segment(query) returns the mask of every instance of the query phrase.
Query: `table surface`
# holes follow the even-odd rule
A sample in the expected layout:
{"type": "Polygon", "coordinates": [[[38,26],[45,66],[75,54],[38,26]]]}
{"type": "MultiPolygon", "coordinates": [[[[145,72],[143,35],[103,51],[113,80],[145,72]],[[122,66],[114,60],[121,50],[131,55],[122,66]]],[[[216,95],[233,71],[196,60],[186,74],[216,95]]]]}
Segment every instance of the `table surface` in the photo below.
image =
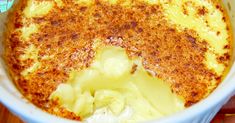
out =
{"type": "MultiPolygon", "coordinates": [[[[232,97],[230,101],[223,107],[217,115],[212,122],[213,123],[235,123],[235,119],[234,116],[229,115],[229,116],[224,114],[235,114],[235,96],[233,97],[232,97]]],[[[15,116],[11,113],[0,103],[0,123],[23,123],[19,118],[15,116]]]]}
{"type": "Polygon", "coordinates": [[[9,112],[8,109],[7,109],[2,105],[0,103],[0,123],[23,123],[20,119],[9,112]]]}

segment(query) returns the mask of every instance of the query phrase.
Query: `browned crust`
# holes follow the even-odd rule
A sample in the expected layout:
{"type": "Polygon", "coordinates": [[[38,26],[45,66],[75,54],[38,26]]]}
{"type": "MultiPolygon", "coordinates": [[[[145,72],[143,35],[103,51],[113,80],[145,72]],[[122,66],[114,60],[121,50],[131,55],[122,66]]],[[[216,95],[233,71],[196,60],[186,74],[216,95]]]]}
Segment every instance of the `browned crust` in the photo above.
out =
{"type": "MultiPolygon", "coordinates": [[[[26,62],[25,67],[24,65],[20,65],[20,61],[18,58],[19,55],[23,54],[22,49],[22,48],[26,48],[27,44],[22,43],[20,38],[21,32],[17,31],[16,30],[22,27],[21,18],[23,16],[21,12],[18,12],[23,10],[25,6],[27,1],[25,0],[19,2],[13,6],[8,15],[8,20],[6,24],[6,29],[4,33],[4,35],[5,41],[3,42],[4,48],[5,46],[5,51],[3,55],[5,60],[8,67],[8,71],[13,80],[18,88],[23,94],[26,98],[33,102],[34,104],[51,113],[65,118],[76,120],[80,120],[80,117],[75,115],[75,114],[60,107],[56,107],[55,102],[49,102],[48,98],[51,92],[56,88],[59,83],[51,83],[47,86],[48,85],[40,85],[40,83],[33,85],[32,85],[26,82],[30,82],[21,77],[20,72],[27,67],[28,62],[33,62],[29,60],[23,62],[26,62]],[[16,77],[19,79],[14,79],[16,77]],[[59,110],[54,110],[54,109],[58,109],[59,110]]],[[[42,82],[41,84],[46,84],[46,82],[42,82]]],[[[43,81],[43,78],[39,79],[43,81]]]]}
{"type": "MultiPolygon", "coordinates": [[[[24,41],[20,38],[21,32],[15,30],[22,27],[21,23],[22,11],[26,4],[25,0],[16,6],[14,11],[10,14],[7,26],[5,45],[5,59],[12,77],[17,86],[26,97],[36,105],[53,114],[67,118],[79,120],[79,116],[74,115],[74,114],[59,107],[48,99],[50,95],[60,83],[67,82],[69,72],[74,69],[79,70],[83,69],[89,66],[92,61],[95,51],[92,50],[93,38],[100,38],[108,45],[113,45],[120,46],[126,49],[130,57],[134,57],[138,56],[143,58],[143,64],[145,68],[154,72],[159,77],[171,85],[172,91],[183,97],[186,101],[185,105],[189,106],[203,99],[206,95],[212,79],[216,79],[218,84],[221,82],[221,76],[216,75],[213,71],[207,69],[203,63],[204,55],[207,50],[208,44],[204,41],[200,41],[196,32],[192,30],[185,30],[180,32],[176,29],[175,25],[169,24],[165,19],[163,15],[161,6],[155,5],[148,5],[137,1],[134,6],[130,8],[125,8],[117,5],[111,6],[105,3],[96,2],[95,6],[87,7],[80,5],[74,5],[71,1],[67,1],[63,8],[55,7],[49,14],[42,18],[34,18],[33,22],[41,25],[38,33],[32,35],[29,42],[24,41]],[[29,80],[20,75],[23,70],[31,65],[33,61],[29,59],[24,61],[19,61],[19,56],[23,53],[23,49],[33,43],[39,50],[39,60],[43,66],[34,73],[29,75],[29,80]],[[40,59],[46,55],[54,55],[54,59],[40,59]],[[14,79],[16,77],[19,79],[14,79]],[[55,110],[57,108],[60,110],[55,110]]],[[[219,58],[222,63],[226,64],[230,61],[230,57],[219,58]]],[[[199,15],[202,16],[206,13],[206,10],[199,10],[199,15]]]]}

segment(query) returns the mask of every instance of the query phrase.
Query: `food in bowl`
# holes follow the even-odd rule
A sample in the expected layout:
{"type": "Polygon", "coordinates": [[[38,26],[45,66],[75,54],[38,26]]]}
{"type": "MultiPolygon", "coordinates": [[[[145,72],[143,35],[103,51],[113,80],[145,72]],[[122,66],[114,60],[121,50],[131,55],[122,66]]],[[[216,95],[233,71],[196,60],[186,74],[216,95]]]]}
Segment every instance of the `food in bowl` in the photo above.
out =
{"type": "Polygon", "coordinates": [[[103,118],[107,121],[130,122],[139,122],[162,117],[179,111],[194,104],[208,96],[218,85],[229,70],[230,58],[232,51],[232,36],[230,24],[227,14],[220,1],[212,0],[167,0],[163,1],[151,0],[71,0],[67,1],[63,0],[27,0],[20,1],[13,7],[7,22],[7,29],[5,33],[5,60],[7,64],[10,75],[18,88],[27,99],[42,109],[52,114],[70,119],[90,122],[94,122],[103,118]]]}

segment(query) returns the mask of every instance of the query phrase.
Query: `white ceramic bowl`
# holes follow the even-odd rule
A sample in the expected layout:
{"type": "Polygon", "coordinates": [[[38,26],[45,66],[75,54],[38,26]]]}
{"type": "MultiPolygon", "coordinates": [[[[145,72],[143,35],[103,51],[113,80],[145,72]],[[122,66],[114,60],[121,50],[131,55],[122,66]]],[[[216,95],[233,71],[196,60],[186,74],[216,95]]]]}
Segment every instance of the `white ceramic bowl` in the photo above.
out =
{"type": "MultiPolygon", "coordinates": [[[[234,65],[235,56],[233,55],[232,59],[233,65],[229,73],[222,83],[218,87],[210,96],[196,104],[182,111],[172,115],[157,120],[149,121],[149,123],[205,123],[209,123],[222,106],[226,103],[235,92],[235,63],[234,65]]],[[[24,121],[28,123],[72,123],[76,121],[69,120],[54,116],[47,113],[36,107],[26,100],[16,88],[7,75],[6,69],[2,58],[0,58],[0,102],[6,106],[13,113],[18,116],[24,121]]],[[[235,0],[222,0],[225,6],[229,13],[230,18],[233,25],[233,33],[235,36],[235,0]]],[[[2,39],[2,32],[4,25],[3,26],[5,15],[8,13],[0,14],[0,42],[2,39]]],[[[2,45],[0,45],[0,51],[3,51],[2,45]]],[[[235,49],[234,52],[235,55],[235,49]]]]}

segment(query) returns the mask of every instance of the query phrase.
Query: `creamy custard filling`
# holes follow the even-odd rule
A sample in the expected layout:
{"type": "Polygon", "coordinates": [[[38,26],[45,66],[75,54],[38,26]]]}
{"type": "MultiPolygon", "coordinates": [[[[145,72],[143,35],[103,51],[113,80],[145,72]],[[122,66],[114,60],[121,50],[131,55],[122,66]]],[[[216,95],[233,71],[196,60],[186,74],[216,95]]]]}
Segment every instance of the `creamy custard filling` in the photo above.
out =
{"type": "Polygon", "coordinates": [[[206,41],[209,45],[209,49],[206,54],[205,57],[204,64],[210,69],[214,70],[218,75],[222,75],[226,67],[223,63],[219,63],[217,60],[218,57],[220,57],[229,52],[229,50],[225,48],[230,43],[228,39],[229,37],[228,26],[225,21],[225,16],[218,6],[212,3],[214,1],[206,0],[193,0],[195,1],[187,0],[173,0],[173,1],[165,3],[162,4],[164,8],[164,13],[167,18],[171,22],[178,25],[176,26],[181,30],[186,28],[191,29],[196,31],[201,39],[206,41]]]}
{"type": "Polygon", "coordinates": [[[152,76],[144,69],[140,60],[133,60],[129,59],[126,53],[125,49],[119,47],[111,46],[105,46],[103,47],[99,47],[94,61],[89,68],[78,72],[72,71],[68,80],[67,83],[59,85],[57,89],[50,97],[51,99],[58,100],[60,104],[67,109],[84,118],[88,117],[93,114],[96,110],[103,108],[106,109],[105,113],[111,112],[110,113],[115,116],[119,116],[128,106],[132,113],[129,118],[126,118],[127,122],[137,122],[162,117],[184,109],[184,103],[183,99],[182,99],[171,92],[170,86],[165,83],[160,79],[152,76]]]}

